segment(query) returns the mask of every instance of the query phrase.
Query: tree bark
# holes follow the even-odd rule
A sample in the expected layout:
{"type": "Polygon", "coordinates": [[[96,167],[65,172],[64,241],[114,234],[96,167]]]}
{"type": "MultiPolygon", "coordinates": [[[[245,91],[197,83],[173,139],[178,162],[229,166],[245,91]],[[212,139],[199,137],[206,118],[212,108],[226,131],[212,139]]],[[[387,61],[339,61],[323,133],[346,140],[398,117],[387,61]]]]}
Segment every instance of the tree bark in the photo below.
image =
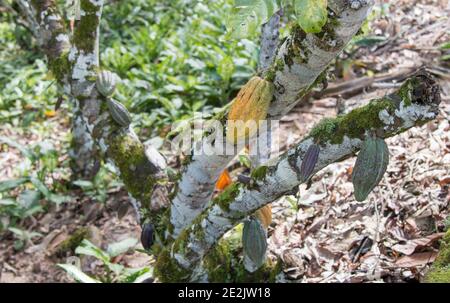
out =
{"type": "MultiPolygon", "coordinates": [[[[49,63],[49,68],[57,80],[60,86],[65,87],[66,93],[69,93],[70,82],[70,78],[68,73],[71,68],[68,58],[68,54],[71,47],[70,38],[70,34],[66,27],[61,15],[59,15],[55,1],[35,1],[30,4],[30,1],[20,0],[17,2],[39,46],[47,56],[49,63]],[[38,10],[42,15],[36,14],[38,10]]],[[[72,138],[71,149],[69,152],[71,159],[72,179],[92,179],[96,174],[100,166],[100,156],[85,122],[84,114],[95,113],[95,107],[90,104],[84,104],[82,107],[79,101],[72,100],[73,109],[72,126],[72,138]]]]}

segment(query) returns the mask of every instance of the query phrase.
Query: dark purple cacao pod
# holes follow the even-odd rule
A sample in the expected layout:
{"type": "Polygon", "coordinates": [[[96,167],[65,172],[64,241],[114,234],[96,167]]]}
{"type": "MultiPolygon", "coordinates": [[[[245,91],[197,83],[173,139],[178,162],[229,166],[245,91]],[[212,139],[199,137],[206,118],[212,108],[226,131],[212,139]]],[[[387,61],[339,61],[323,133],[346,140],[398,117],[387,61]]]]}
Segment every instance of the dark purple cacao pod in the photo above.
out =
{"type": "Polygon", "coordinates": [[[146,250],[150,249],[154,242],[154,237],[155,235],[154,228],[153,224],[149,223],[147,223],[143,225],[141,235],[141,242],[143,246],[146,250]]]}
{"type": "Polygon", "coordinates": [[[315,144],[311,144],[313,145],[310,145],[302,161],[300,173],[302,181],[303,182],[308,180],[313,172],[317,162],[320,151],[319,145],[315,144]]]}

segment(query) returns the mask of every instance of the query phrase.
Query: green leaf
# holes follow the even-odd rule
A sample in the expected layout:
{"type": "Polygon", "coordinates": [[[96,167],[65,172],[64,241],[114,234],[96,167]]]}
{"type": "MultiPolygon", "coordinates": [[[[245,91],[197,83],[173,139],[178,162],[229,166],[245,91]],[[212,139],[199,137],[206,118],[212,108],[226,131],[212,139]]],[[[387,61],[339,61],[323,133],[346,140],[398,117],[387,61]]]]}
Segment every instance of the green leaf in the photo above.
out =
{"type": "Polygon", "coordinates": [[[69,264],[56,264],[63,269],[72,277],[77,281],[79,282],[86,283],[101,283],[97,280],[92,278],[84,273],[77,267],[73,265],[69,264]]]}
{"type": "Polygon", "coordinates": [[[38,202],[41,196],[41,194],[39,191],[33,190],[25,190],[17,197],[17,201],[22,207],[27,208],[31,207],[34,204],[38,202]]]}
{"type": "Polygon", "coordinates": [[[22,178],[14,179],[3,181],[0,182],[0,192],[3,192],[8,190],[13,189],[24,183],[29,181],[29,178],[24,177],[22,178]]]}
{"type": "Polygon", "coordinates": [[[85,239],[81,242],[80,246],[77,247],[75,251],[76,254],[80,254],[93,256],[102,261],[105,263],[109,263],[110,259],[110,256],[102,250],[89,241],[85,239]]]}
{"type": "Polygon", "coordinates": [[[128,238],[118,242],[109,245],[107,249],[107,254],[108,252],[109,256],[114,257],[119,255],[125,253],[132,248],[135,247],[138,242],[138,240],[134,238],[128,238]]]}
{"type": "Polygon", "coordinates": [[[41,182],[38,178],[34,177],[31,177],[30,180],[33,185],[49,200],[50,200],[51,193],[50,191],[43,182],[41,182]]]}
{"type": "Polygon", "coordinates": [[[442,44],[439,48],[442,50],[450,49],[450,42],[446,42],[442,44]]]}
{"type": "Polygon", "coordinates": [[[321,32],[322,28],[327,22],[327,0],[294,0],[294,6],[299,26],[307,33],[317,33],[321,32]]]}
{"type": "Polygon", "coordinates": [[[386,171],[389,161],[389,153],[388,146],[382,138],[376,138],[369,137],[364,141],[356,161],[352,174],[352,180],[354,187],[354,195],[356,200],[360,202],[365,200],[371,191],[378,185],[386,171]]]}
{"type": "Polygon", "coordinates": [[[77,180],[72,183],[77,186],[78,186],[84,190],[94,189],[93,188],[95,187],[93,183],[93,182],[85,180],[77,180]]]}
{"type": "Polygon", "coordinates": [[[278,6],[276,0],[236,0],[232,9],[231,14],[227,22],[228,29],[234,38],[245,38],[255,34],[261,25],[268,21],[269,18],[278,10],[278,6]]]}
{"type": "Polygon", "coordinates": [[[251,161],[249,157],[245,155],[239,155],[239,159],[238,157],[240,164],[241,164],[246,167],[249,168],[251,168],[252,164],[251,166],[251,161]]]}
{"type": "Polygon", "coordinates": [[[150,267],[146,267],[142,268],[129,268],[125,269],[125,271],[127,275],[124,280],[125,283],[141,283],[146,280],[153,277],[153,272],[150,267]]]}
{"type": "Polygon", "coordinates": [[[70,202],[71,198],[72,197],[58,194],[51,193],[49,197],[48,196],[49,201],[54,203],[56,204],[60,204],[70,202]]]}
{"type": "Polygon", "coordinates": [[[16,201],[13,199],[7,198],[9,199],[0,199],[0,206],[9,206],[16,205],[16,201]]]}

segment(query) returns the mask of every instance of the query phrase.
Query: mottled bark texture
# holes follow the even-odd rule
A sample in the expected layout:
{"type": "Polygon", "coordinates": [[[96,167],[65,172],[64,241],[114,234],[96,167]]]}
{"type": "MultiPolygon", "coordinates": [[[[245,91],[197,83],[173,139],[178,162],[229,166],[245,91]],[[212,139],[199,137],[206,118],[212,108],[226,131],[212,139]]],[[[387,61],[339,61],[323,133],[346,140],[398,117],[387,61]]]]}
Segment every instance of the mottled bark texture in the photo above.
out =
{"type": "MultiPolygon", "coordinates": [[[[22,12],[29,23],[33,25],[33,31],[40,47],[46,55],[49,65],[50,70],[57,80],[59,85],[64,88],[66,94],[77,97],[78,95],[72,91],[72,82],[71,72],[74,67],[73,63],[69,58],[69,54],[73,55],[74,47],[78,47],[75,39],[71,37],[63,19],[59,13],[56,1],[44,0],[25,1],[21,0],[18,3],[22,12]]],[[[73,100],[72,138],[71,149],[69,153],[71,158],[72,179],[90,179],[94,177],[100,166],[100,158],[96,147],[90,134],[86,120],[90,120],[98,114],[97,105],[94,103],[73,100]]],[[[80,24],[86,23],[87,16],[84,16],[80,24]]],[[[85,27],[78,27],[78,31],[84,31],[85,27]]],[[[98,58],[95,65],[98,67],[98,58]]],[[[92,45],[92,40],[88,40],[92,45]]],[[[96,18],[100,19],[100,15],[96,18]]]]}
{"type": "MultiPolygon", "coordinates": [[[[72,136],[71,147],[69,151],[69,155],[71,160],[72,179],[82,179],[89,180],[94,178],[98,171],[101,165],[101,160],[99,151],[89,130],[89,124],[86,123],[86,120],[77,99],[72,99],[73,107],[73,114],[71,124],[71,134],[72,136]]],[[[85,111],[90,107],[84,107],[85,111]]]]}
{"type": "Polygon", "coordinates": [[[275,61],[267,72],[267,77],[273,80],[276,89],[275,97],[269,110],[269,119],[279,119],[293,108],[309,90],[319,76],[326,68],[342,51],[353,36],[357,33],[374,3],[374,0],[328,0],[328,21],[319,34],[307,34],[298,26],[294,27],[290,34],[279,47],[275,61]],[[353,4],[358,1],[358,5],[353,4]]]}
{"type": "MultiPolygon", "coordinates": [[[[133,205],[139,207],[143,223],[149,220],[155,222],[161,219],[164,208],[168,203],[168,191],[166,187],[167,179],[164,169],[165,165],[164,159],[154,149],[144,147],[132,129],[121,127],[111,119],[106,103],[106,99],[100,95],[95,87],[97,74],[99,67],[98,45],[100,21],[104,0],[80,0],[80,18],[76,22],[72,37],[66,30],[63,21],[58,13],[56,1],[48,0],[32,0],[32,8],[35,13],[35,17],[39,23],[39,29],[43,42],[42,46],[48,59],[50,69],[64,88],[65,93],[74,99],[74,142],[83,143],[72,151],[74,156],[80,161],[82,157],[89,162],[81,161],[77,165],[88,168],[88,173],[83,169],[83,174],[94,172],[98,167],[98,158],[89,157],[89,153],[97,149],[107,155],[112,164],[116,166],[126,187],[133,199],[133,205]]],[[[164,223],[156,228],[159,232],[168,226],[164,223]]]]}
{"type": "Polygon", "coordinates": [[[351,157],[359,150],[366,136],[373,132],[383,138],[387,138],[407,130],[412,127],[422,125],[438,116],[438,106],[440,102],[439,88],[431,77],[422,71],[415,76],[406,81],[398,91],[381,99],[373,100],[367,105],[356,109],[345,115],[332,119],[325,119],[315,126],[304,140],[294,147],[290,149],[272,164],[259,168],[260,173],[255,176],[250,184],[238,184],[230,187],[223,193],[213,200],[210,206],[199,215],[191,226],[185,229],[172,245],[170,252],[166,251],[170,256],[170,262],[159,262],[157,266],[162,266],[157,271],[164,280],[165,266],[170,266],[171,270],[177,268],[189,280],[197,276],[198,268],[202,267],[201,262],[204,257],[225,233],[239,223],[246,215],[279,198],[284,195],[294,191],[302,181],[300,170],[302,160],[309,146],[314,143],[320,146],[319,158],[314,170],[314,174],[332,163],[351,157]]]}

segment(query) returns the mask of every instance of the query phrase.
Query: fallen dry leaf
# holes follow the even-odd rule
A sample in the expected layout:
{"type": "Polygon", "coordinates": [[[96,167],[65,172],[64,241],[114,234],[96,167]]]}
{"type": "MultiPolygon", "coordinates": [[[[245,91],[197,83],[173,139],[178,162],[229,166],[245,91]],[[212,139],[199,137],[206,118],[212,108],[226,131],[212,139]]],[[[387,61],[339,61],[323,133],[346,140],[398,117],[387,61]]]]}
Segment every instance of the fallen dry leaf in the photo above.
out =
{"type": "Polygon", "coordinates": [[[410,256],[405,256],[400,258],[395,262],[394,266],[400,268],[404,268],[415,267],[428,264],[428,263],[432,263],[436,258],[438,254],[439,253],[432,251],[434,252],[430,252],[416,253],[410,256]]]}
{"type": "Polygon", "coordinates": [[[417,249],[427,247],[431,245],[436,241],[441,238],[444,234],[445,233],[437,233],[435,234],[421,238],[408,241],[406,244],[397,244],[392,247],[392,249],[398,252],[402,253],[406,255],[410,255],[414,253],[417,249]]]}

